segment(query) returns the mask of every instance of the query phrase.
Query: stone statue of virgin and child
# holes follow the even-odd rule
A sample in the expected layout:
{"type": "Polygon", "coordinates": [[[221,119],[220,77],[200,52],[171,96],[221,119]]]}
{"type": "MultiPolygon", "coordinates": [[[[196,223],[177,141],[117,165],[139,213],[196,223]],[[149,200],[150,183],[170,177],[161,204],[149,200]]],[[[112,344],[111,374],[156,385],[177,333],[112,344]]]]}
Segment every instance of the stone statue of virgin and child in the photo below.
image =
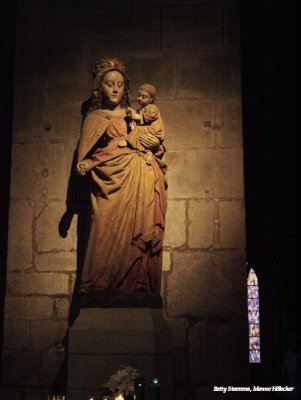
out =
{"type": "Polygon", "coordinates": [[[81,304],[88,307],[103,306],[141,306],[160,307],[161,257],[164,235],[167,198],[166,165],[163,158],[165,152],[163,123],[158,107],[154,104],[156,89],[152,84],[141,84],[137,98],[139,106],[137,110],[130,108],[129,97],[129,81],[124,63],[117,59],[105,59],[96,63],[93,70],[94,84],[91,107],[83,123],[78,149],[77,174],[90,176],[91,218],[87,245],[78,294],[86,300],[81,304]]]}

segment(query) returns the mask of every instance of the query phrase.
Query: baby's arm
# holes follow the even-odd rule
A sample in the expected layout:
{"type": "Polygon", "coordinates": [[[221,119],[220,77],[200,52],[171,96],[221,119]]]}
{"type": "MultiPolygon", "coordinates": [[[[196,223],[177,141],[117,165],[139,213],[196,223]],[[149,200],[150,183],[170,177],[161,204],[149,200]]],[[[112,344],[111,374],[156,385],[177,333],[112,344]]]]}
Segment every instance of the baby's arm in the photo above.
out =
{"type": "Polygon", "coordinates": [[[132,108],[128,107],[127,109],[127,113],[129,117],[133,120],[141,121],[142,115],[138,112],[132,108]]]}
{"type": "Polygon", "coordinates": [[[159,117],[159,111],[158,107],[154,104],[150,104],[146,106],[145,106],[142,113],[143,119],[146,123],[151,123],[158,119],[159,117]]]}

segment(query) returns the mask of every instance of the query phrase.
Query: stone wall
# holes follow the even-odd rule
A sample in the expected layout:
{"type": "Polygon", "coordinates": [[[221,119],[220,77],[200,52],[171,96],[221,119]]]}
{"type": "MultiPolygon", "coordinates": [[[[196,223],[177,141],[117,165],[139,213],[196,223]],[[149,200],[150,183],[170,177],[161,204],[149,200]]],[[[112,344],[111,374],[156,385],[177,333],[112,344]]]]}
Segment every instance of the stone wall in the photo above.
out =
{"type": "Polygon", "coordinates": [[[178,399],[212,399],[212,384],[242,384],[248,355],[247,344],[243,166],[241,112],[238,2],[234,0],[173,0],[83,1],[19,0],[17,10],[17,39],[15,59],[14,126],[8,257],[8,284],[5,305],[5,323],[3,361],[2,400],[45,399],[53,386],[60,392],[64,379],[64,346],[77,267],[80,262],[77,256],[80,214],[65,214],[67,190],[80,205],[84,203],[83,188],[76,180],[73,192],[70,188],[70,171],[82,121],[81,106],[90,96],[92,85],[91,68],[97,59],[108,56],[116,56],[127,62],[133,100],[139,84],[146,82],[154,84],[158,91],[157,102],[165,122],[169,189],[169,200],[163,264],[162,292],[166,317],[174,333],[174,379],[178,399]]]}

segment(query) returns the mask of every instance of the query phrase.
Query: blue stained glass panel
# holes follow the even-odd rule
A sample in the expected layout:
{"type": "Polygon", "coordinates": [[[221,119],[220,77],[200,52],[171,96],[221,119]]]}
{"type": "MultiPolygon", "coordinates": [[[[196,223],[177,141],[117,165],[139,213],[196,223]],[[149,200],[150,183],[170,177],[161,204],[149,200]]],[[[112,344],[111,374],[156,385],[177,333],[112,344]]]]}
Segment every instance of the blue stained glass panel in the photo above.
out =
{"type": "Polygon", "coordinates": [[[250,286],[254,285],[258,285],[258,280],[256,275],[253,269],[251,269],[248,275],[247,285],[250,286]]]}
{"type": "Polygon", "coordinates": [[[258,324],[254,324],[250,323],[249,326],[249,336],[259,336],[260,332],[260,325],[258,324]]]}
{"type": "Polygon", "coordinates": [[[256,336],[252,337],[253,336],[249,337],[249,349],[252,350],[260,350],[260,337],[256,336]]]}
{"type": "Polygon", "coordinates": [[[248,319],[249,323],[259,324],[259,311],[249,311],[248,314],[248,319]]]}
{"type": "Polygon", "coordinates": [[[257,298],[259,297],[259,293],[258,286],[256,285],[252,286],[248,286],[248,298],[257,298]]]}
{"type": "Polygon", "coordinates": [[[249,362],[252,363],[259,363],[261,362],[260,351],[261,350],[250,350],[249,353],[249,362]]]}
{"type": "Polygon", "coordinates": [[[255,299],[248,299],[248,310],[251,311],[255,311],[259,310],[259,301],[258,297],[257,299],[253,298],[255,299]]]}

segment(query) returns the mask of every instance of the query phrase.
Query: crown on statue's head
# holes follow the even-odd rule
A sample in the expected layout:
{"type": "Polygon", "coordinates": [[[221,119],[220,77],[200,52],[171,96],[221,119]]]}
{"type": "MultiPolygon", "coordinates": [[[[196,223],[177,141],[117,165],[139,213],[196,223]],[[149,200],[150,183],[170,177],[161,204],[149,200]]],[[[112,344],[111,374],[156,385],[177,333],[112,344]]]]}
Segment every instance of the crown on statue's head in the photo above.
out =
{"type": "Polygon", "coordinates": [[[102,75],[102,74],[111,70],[116,70],[125,73],[125,64],[120,60],[116,58],[108,58],[96,62],[94,67],[92,71],[93,73],[94,78],[97,76],[102,75]]]}

